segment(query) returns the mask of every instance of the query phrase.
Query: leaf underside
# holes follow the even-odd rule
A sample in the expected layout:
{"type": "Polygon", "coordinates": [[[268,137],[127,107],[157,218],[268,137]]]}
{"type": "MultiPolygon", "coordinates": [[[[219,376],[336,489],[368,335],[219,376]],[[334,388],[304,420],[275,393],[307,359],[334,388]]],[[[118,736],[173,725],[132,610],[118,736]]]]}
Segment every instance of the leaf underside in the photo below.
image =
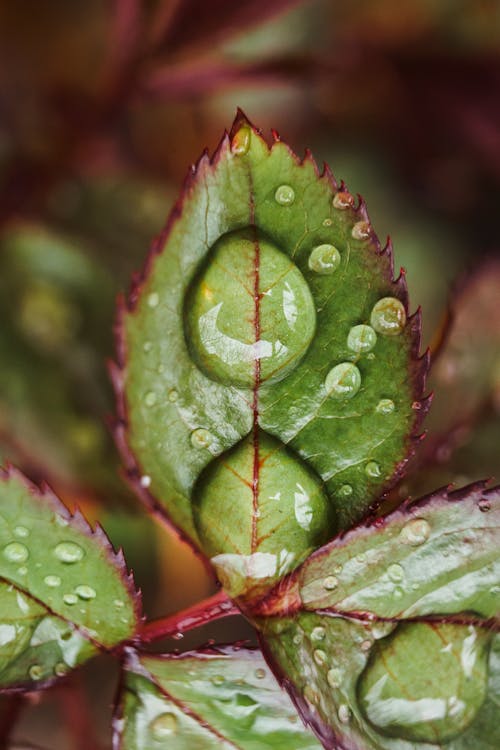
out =
{"type": "Polygon", "coordinates": [[[73,514],[45,487],[41,490],[27,481],[17,470],[10,467],[0,472],[0,662],[0,690],[33,689],[50,684],[100,651],[108,651],[135,635],[140,609],[139,595],[135,592],[132,579],[126,569],[122,554],[115,553],[103,531],[98,527],[93,531],[80,513],[73,514]]]}
{"type": "Polygon", "coordinates": [[[453,493],[442,491],[401,508],[372,526],[358,527],[319,550],[261,603],[261,614],[275,614],[258,620],[264,653],[279,679],[287,687],[305,721],[310,723],[326,747],[347,750],[430,750],[435,748],[491,750],[499,744],[498,709],[500,698],[500,631],[500,488],[487,490],[483,482],[453,493]]]}
{"type": "Polygon", "coordinates": [[[121,312],[118,328],[118,365],[112,369],[120,409],[116,436],[131,479],[144,501],[210,557],[224,555],[223,565],[245,570],[248,577],[272,582],[301,562],[315,548],[362,517],[398,475],[412,450],[415,433],[428,404],[421,399],[428,358],[418,359],[420,315],[407,319],[408,298],[403,274],[394,283],[391,246],[382,249],[370,225],[363,201],[358,206],[342,184],[339,188],[327,167],[321,176],[309,152],[301,162],[277,137],[271,148],[241,113],[211,160],[205,153],[188,178],[181,197],[121,312]],[[388,299],[393,329],[380,329],[376,305],[388,299]],[[286,475],[265,466],[272,454],[278,467],[287,459],[294,465],[286,475]]]}
{"type": "Polygon", "coordinates": [[[114,747],[118,750],[153,750],[167,746],[173,750],[206,750],[220,748],[235,750],[262,750],[269,748],[296,750],[318,750],[320,746],[310,731],[303,726],[288,696],[277,684],[259,651],[231,646],[208,649],[186,653],[180,656],[150,656],[131,651],[126,662],[120,701],[114,721],[115,729],[114,747]]]}

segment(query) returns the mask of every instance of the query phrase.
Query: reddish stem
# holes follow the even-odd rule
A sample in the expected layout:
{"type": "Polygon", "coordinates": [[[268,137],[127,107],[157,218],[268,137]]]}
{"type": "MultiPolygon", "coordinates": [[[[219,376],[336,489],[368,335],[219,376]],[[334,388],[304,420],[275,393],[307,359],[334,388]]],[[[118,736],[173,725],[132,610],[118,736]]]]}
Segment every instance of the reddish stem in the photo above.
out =
{"type": "Polygon", "coordinates": [[[24,696],[20,694],[13,694],[15,695],[6,696],[0,706],[0,750],[7,750],[10,745],[10,737],[18,719],[20,714],[24,707],[24,696]]]}
{"type": "Polygon", "coordinates": [[[168,637],[176,636],[192,629],[224,617],[241,614],[239,609],[228,598],[225,592],[221,590],[212,596],[175,614],[145,623],[139,633],[140,643],[150,643],[168,637]]]}

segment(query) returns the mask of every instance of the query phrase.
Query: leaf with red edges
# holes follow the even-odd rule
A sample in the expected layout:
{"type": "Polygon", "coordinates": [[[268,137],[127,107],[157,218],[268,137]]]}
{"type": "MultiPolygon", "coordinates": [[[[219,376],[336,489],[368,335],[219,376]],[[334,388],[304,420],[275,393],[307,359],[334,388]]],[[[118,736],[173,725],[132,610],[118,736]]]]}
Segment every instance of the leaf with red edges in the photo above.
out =
{"type": "Polygon", "coordinates": [[[40,489],[26,480],[17,470],[10,467],[0,473],[0,690],[32,689],[49,684],[100,651],[109,651],[135,635],[140,614],[140,597],[125,566],[122,553],[115,552],[101,528],[92,529],[80,513],[71,514],[46,486],[40,489]]]}
{"type": "Polygon", "coordinates": [[[118,364],[112,369],[119,405],[117,436],[131,478],[144,500],[216,562],[220,577],[233,596],[255,596],[299,564],[315,548],[362,517],[394,481],[406,463],[427,404],[421,399],[428,357],[418,360],[420,316],[408,317],[407,291],[403,274],[394,282],[391,246],[382,249],[369,222],[363,200],[357,204],[344,185],[338,186],[326,166],[321,175],[309,152],[301,162],[277,136],[271,148],[240,112],[229,136],[225,135],[211,160],[205,153],[189,176],[165,230],[155,244],[142,275],[136,279],[127,304],[122,306],[118,328],[118,364]]]}
{"type": "Polygon", "coordinates": [[[480,483],[454,493],[442,491],[400,509],[370,526],[359,526],[319,550],[260,603],[258,625],[261,629],[263,650],[278,677],[289,690],[305,720],[310,722],[326,747],[347,750],[408,750],[419,747],[435,748],[491,750],[499,743],[498,712],[500,677],[500,488],[488,489],[480,483]]]}
{"type": "Polygon", "coordinates": [[[266,750],[270,748],[294,750],[319,750],[319,745],[310,731],[303,726],[288,696],[280,689],[258,650],[231,646],[199,650],[180,655],[150,656],[130,651],[127,656],[119,704],[115,716],[114,750],[148,750],[168,746],[172,750],[216,749],[235,750],[266,750]]]}

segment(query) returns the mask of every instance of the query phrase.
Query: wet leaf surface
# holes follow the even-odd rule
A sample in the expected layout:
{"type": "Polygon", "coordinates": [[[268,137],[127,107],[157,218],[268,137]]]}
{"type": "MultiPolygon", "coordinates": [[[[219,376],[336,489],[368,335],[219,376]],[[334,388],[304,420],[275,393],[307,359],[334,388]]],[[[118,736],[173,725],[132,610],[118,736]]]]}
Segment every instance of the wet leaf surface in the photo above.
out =
{"type": "Polygon", "coordinates": [[[121,554],[115,554],[104,533],[99,527],[94,532],[80,514],[72,515],[48,489],[39,490],[14,469],[7,469],[0,477],[0,688],[9,689],[38,687],[66,674],[100,651],[112,649],[135,634],[140,604],[121,554]]]}

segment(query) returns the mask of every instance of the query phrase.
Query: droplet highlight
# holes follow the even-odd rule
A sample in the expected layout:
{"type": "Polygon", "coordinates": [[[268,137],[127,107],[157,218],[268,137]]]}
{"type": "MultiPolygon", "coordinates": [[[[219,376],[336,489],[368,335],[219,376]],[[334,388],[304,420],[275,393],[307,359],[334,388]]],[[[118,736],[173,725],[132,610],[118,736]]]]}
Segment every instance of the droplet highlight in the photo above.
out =
{"type": "Polygon", "coordinates": [[[387,572],[388,576],[390,580],[397,583],[402,581],[404,578],[404,570],[402,566],[397,563],[393,563],[388,567],[387,572]]]}
{"type": "Polygon", "coordinates": [[[27,561],[29,557],[29,551],[27,547],[23,544],[19,542],[11,542],[5,546],[3,550],[3,554],[6,560],[13,563],[22,563],[27,561]]]}
{"type": "Polygon", "coordinates": [[[333,205],[335,209],[341,210],[345,210],[354,206],[354,197],[347,191],[340,191],[335,194],[333,201],[333,205]]]}
{"type": "Polygon", "coordinates": [[[251,128],[245,125],[236,132],[231,142],[231,152],[236,156],[243,156],[249,152],[251,141],[251,128]]]}
{"type": "Polygon", "coordinates": [[[359,391],[361,384],[361,375],[359,369],[352,363],[348,362],[344,362],[333,367],[327,375],[325,381],[325,386],[328,396],[336,400],[348,400],[354,397],[359,391]]]}
{"type": "Polygon", "coordinates": [[[322,626],[317,626],[312,630],[311,635],[311,640],[316,641],[322,641],[325,639],[326,633],[325,628],[322,626]]]}
{"type": "Polygon", "coordinates": [[[275,200],[279,205],[284,206],[289,206],[293,204],[295,200],[295,192],[293,188],[289,185],[283,184],[278,187],[275,193],[275,200]]]}
{"type": "Polygon", "coordinates": [[[149,725],[150,732],[155,740],[162,740],[167,738],[176,733],[178,729],[178,721],[176,715],[170,712],[166,712],[154,718],[149,725]]]}
{"type": "Polygon", "coordinates": [[[420,518],[415,518],[406,523],[400,533],[400,538],[403,543],[412,546],[418,546],[426,542],[429,538],[431,531],[431,527],[427,520],[420,518]]]}
{"type": "Polygon", "coordinates": [[[61,562],[68,564],[73,564],[82,560],[85,554],[84,550],[81,546],[73,542],[68,541],[60,543],[55,547],[54,552],[55,557],[61,562]]]}
{"type": "Polygon", "coordinates": [[[44,579],[44,583],[50,588],[56,588],[60,586],[61,584],[61,579],[59,576],[55,575],[47,575],[44,579]]]}
{"type": "Polygon", "coordinates": [[[333,667],[328,671],[327,675],[327,679],[328,683],[331,687],[336,689],[340,687],[343,681],[344,674],[343,670],[337,667],[333,667]]]}
{"type": "Polygon", "coordinates": [[[91,586],[82,584],[75,587],[75,592],[80,599],[88,601],[94,599],[96,596],[96,592],[91,586]]]}
{"type": "Polygon", "coordinates": [[[361,221],[354,224],[351,233],[352,237],[357,240],[365,240],[370,238],[371,234],[371,226],[369,222],[365,221],[361,221]]]}
{"type": "Polygon", "coordinates": [[[378,463],[374,461],[371,461],[366,464],[365,469],[365,474],[370,478],[379,478],[381,475],[381,469],[378,463]]]}
{"type": "Polygon", "coordinates": [[[145,396],[144,398],[144,402],[147,407],[151,407],[155,405],[157,401],[157,397],[156,395],[153,391],[149,391],[145,396]]]}
{"type": "Polygon", "coordinates": [[[348,348],[355,353],[366,353],[370,351],[375,347],[377,340],[377,335],[372,327],[364,324],[359,324],[351,328],[348,335],[347,342],[348,348]]]}
{"type": "Polygon", "coordinates": [[[376,332],[386,336],[395,336],[401,334],[406,324],[406,312],[404,306],[401,301],[393,297],[386,297],[379,300],[374,306],[370,317],[370,321],[372,326],[376,332]]]}
{"type": "Polygon", "coordinates": [[[214,437],[212,433],[208,430],[203,428],[197,428],[191,433],[190,440],[192,446],[196,448],[207,449],[211,446],[214,441],[214,437]]]}
{"type": "Polygon", "coordinates": [[[341,256],[337,248],[330,244],[322,244],[313,248],[308,260],[308,266],[311,271],[321,275],[329,275],[335,272],[339,266],[341,261],[341,256]]]}
{"type": "Polygon", "coordinates": [[[330,591],[335,590],[338,586],[339,583],[338,578],[332,575],[331,576],[327,576],[323,581],[323,586],[325,590],[330,591]]]}

